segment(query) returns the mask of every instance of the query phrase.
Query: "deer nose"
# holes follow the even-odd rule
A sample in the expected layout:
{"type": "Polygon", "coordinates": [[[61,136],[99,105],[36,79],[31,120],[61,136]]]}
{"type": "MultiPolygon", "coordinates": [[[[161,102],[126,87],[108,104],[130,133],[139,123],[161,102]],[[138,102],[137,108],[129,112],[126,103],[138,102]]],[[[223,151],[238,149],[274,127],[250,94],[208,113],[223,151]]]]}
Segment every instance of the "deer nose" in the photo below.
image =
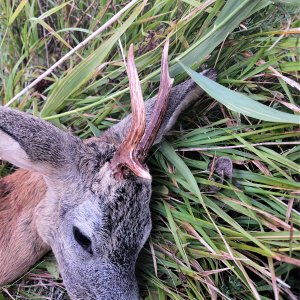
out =
{"type": "MultiPolygon", "coordinates": [[[[138,293],[127,294],[123,294],[122,297],[119,293],[116,295],[111,295],[113,294],[106,296],[108,297],[103,298],[101,295],[100,298],[95,298],[98,300],[138,300],[140,299],[138,293]]],[[[94,298],[92,299],[94,300],[94,298]]]]}
{"type": "MultiPolygon", "coordinates": [[[[91,273],[86,287],[81,287],[76,285],[75,289],[77,289],[79,293],[76,295],[84,296],[84,300],[139,300],[139,296],[138,285],[134,272],[134,268],[129,266],[126,267],[122,266],[117,266],[107,263],[101,265],[97,267],[97,271],[91,273]]],[[[75,298],[76,300],[79,298],[75,298]]]]}
{"type": "Polygon", "coordinates": [[[118,283],[120,284],[114,283],[113,285],[111,281],[107,281],[106,284],[101,284],[101,288],[97,287],[97,283],[93,286],[89,286],[89,291],[82,291],[80,288],[80,291],[74,291],[69,289],[68,292],[72,300],[140,300],[139,296],[138,287],[136,282],[130,284],[127,280],[123,280],[118,283]]]}
{"type": "Polygon", "coordinates": [[[120,278],[118,282],[107,282],[107,286],[104,294],[102,290],[99,296],[98,294],[96,299],[99,300],[139,300],[139,296],[138,287],[136,280],[132,281],[125,278],[121,279],[120,278]]]}

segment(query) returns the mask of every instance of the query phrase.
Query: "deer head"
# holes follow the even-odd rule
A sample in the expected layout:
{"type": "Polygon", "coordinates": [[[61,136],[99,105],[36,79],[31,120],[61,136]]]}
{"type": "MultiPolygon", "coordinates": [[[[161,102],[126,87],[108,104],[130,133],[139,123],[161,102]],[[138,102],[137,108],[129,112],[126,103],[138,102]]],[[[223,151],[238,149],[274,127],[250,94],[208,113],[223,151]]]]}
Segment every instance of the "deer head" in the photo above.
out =
{"type": "MultiPolygon", "coordinates": [[[[52,125],[30,115],[7,108],[0,107],[0,157],[20,167],[42,174],[47,185],[47,193],[35,210],[35,223],[40,236],[53,250],[68,292],[72,299],[106,299],[131,300],[138,299],[138,288],[135,276],[135,263],[139,253],[150,233],[151,223],[149,204],[151,193],[151,177],[145,163],[145,159],[151,146],[159,141],[175,122],[180,112],[191,102],[198,98],[202,91],[190,80],[176,87],[171,90],[172,81],[169,77],[167,60],[168,42],[163,50],[161,84],[158,96],[144,104],[133,55],[133,45],[129,50],[127,65],[127,71],[129,80],[132,106],[132,114],[106,132],[99,138],[94,138],[84,141],[58,129],[52,125]]],[[[215,78],[214,72],[210,72],[209,76],[215,78]]]]}

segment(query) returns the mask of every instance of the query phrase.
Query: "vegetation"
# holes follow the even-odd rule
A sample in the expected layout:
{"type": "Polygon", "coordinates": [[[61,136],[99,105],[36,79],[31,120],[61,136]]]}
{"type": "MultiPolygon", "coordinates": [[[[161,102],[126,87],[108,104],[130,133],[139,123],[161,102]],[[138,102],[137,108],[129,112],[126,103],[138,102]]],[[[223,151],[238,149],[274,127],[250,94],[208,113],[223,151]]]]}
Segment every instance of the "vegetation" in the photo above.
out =
{"type": "MultiPolygon", "coordinates": [[[[298,0],[155,0],[139,1],[114,24],[78,51],[26,94],[14,101],[10,106],[37,115],[83,138],[97,136],[128,114],[130,110],[128,84],[122,56],[133,42],[135,46],[136,60],[146,100],[157,93],[162,46],[169,35],[171,43],[169,52],[171,72],[176,84],[187,78],[186,67],[198,70],[215,67],[218,71],[219,83],[252,99],[252,114],[243,115],[247,101],[234,108],[222,95],[222,91],[208,83],[208,92],[216,91],[213,96],[224,104],[206,96],[184,115],[170,137],[153,151],[148,161],[154,178],[152,207],[154,228],[139,260],[138,271],[143,299],[299,299],[300,253],[300,157],[299,127],[300,99],[299,93],[300,49],[300,8],[298,0]],[[225,156],[233,161],[233,178],[220,178],[213,173],[213,162],[209,167],[209,162],[225,156]],[[288,114],[279,116],[279,122],[267,122],[260,114],[271,116],[266,106],[288,114]]],[[[15,95],[124,7],[125,1],[88,1],[0,0],[0,104],[5,105],[15,95]]],[[[68,299],[58,272],[54,258],[50,254],[14,284],[0,289],[0,299],[68,299]]],[[[2,161],[0,168],[1,177],[12,171],[12,167],[2,161]]],[[[238,94],[229,96],[239,100],[238,94]]]]}

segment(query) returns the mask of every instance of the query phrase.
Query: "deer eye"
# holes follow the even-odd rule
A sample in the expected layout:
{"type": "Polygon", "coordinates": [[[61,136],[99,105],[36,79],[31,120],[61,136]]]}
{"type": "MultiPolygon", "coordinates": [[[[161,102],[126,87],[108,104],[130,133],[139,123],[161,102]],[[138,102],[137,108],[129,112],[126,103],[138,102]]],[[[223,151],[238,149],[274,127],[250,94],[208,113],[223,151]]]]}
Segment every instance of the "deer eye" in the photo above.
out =
{"type": "Polygon", "coordinates": [[[83,249],[92,254],[91,244],[91,240],[81,232],[78,228],[74,226],[73,229],[73,234],[76,241],[83,249]]]}

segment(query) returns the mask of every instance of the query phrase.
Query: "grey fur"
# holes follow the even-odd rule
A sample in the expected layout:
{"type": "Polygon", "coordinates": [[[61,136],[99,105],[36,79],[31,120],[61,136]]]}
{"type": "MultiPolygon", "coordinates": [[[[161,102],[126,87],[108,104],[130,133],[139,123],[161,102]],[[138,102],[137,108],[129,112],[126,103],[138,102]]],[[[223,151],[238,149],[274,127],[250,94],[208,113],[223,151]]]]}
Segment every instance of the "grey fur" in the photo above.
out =
{"type": "MultiPolygon", "coordinates": [[[[130,116],[108,130],[100,137],[82,141],[68,133],[61,131],[50,124],[24,113],[1,107],[0,112],[0,156],[20,167],[39,172],[43,175],[48,187],[46,195],[35,210],[35,220],[38,232],[45,243],[51,246],[59,265],[65,285],[72,299],[81,299],[134,300],[138,299],[138,288],[135,276],[135,263],[139,253],[150,233],[151,227],[151,220],[149,204],[151,195],[151,181],[131,176],[121,181],[115,180],[110,167],[110,160],[126,134],[130,123],[130,116]],[[91,241],[90,245],[85,239],[85,245],[78,241],[78,230],[91,241]],[[11,156],[10,146],[14,151],[11,156]]],[[[159,132],[156,143],[160,141],[162,137],[172,126],[183,109],[199,98],[203,91],[190,80],[172,88],[167,114],[159,132]]],[[[146,103],[147,120],[149,120],[155,101],[154,97],[146,103]]],[[[204,74],[215,80],[215,71],[209,71],[204,74]]]]}
{"type": "Polygon", "coordinates": [[[64,165],[70,160],[73,153],[72,145],[77,144],[79,139],[65,132],[63,132],[49,123],[42,122],[37,118],[22,112],[12,110],[8,108],[2,107],[0,111],[0,129],[5,133],[12,137],[21,147],[26,153],[32,162],[47,162],[55,167],[64,165]]]}

